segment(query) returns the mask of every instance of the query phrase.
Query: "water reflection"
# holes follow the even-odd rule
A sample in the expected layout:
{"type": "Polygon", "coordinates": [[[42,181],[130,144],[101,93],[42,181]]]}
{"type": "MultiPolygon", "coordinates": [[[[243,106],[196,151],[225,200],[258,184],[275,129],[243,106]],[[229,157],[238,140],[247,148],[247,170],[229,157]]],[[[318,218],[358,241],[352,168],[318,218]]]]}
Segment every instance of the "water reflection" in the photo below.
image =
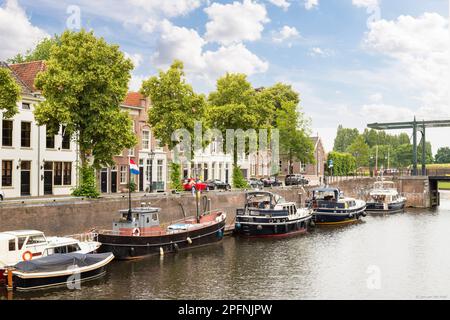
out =
{"type": "MultiPolygon", "coordinates": [[[[273,240],[269,239],[253,240],[228,237],[222,243],[162,257],[153,257],[138,261],[114,262],[109,266],[107,275],[102,279],[82,284],[82,290],[55,289],[29,293],[14,293],[14,299],[232,299],[389,299],[450,298],[450,255],[448,249],[450,242],[450,194],[444,193],[441,207],[434,210],[408,210],[405,214],[367,216],[362,222],[347,226],[318,228],[305,235],[293,238],[273,240]],[[379,289],[368,286],[374,269],[379,271],[379,289]]],[[[2,297],[7,297],[4,291],[2,297]]]]}

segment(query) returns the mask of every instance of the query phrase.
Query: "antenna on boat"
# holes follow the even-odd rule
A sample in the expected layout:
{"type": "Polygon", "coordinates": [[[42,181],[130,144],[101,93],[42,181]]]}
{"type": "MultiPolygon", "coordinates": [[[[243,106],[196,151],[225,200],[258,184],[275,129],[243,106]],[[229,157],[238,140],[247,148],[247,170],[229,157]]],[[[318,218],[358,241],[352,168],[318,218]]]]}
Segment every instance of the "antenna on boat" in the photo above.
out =
{"type": "Polygon", "coordinates": [[[196,187],[195,191],[196,205],[196,217],[197,223],[200,223],[199,206],[199,202],[200,192],[196,187]]]}

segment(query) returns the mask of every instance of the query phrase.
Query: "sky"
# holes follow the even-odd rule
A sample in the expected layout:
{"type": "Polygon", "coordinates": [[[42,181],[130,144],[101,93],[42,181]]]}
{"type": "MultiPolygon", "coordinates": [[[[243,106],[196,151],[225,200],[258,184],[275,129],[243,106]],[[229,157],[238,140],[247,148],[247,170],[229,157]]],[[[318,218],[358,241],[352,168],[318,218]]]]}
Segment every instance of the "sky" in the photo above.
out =
{"type": "MultiPolygon", "coordinates": [[[[206,94],[214,90],[216,79],[228,72],[244,72],[254,87],[270,86],[278,82],[289,84],[300,94],[302,111],[311,119],[312,134],[321,136],[326,149],[331,151],[338,125],[364,130],[368,123],[379,122],[412,121],[415,115],[418,120],[435,120],[450,119],[450,57],[449,0],[245,0],[237,1],[183,0],[134,0],[110,1],[76,0],[66,1],[38,0],[0,0],[0,60],[4,60],[33,47],[42,38],[71,29],[85,28],[119,46],[135,64],[129,90],[138,90],[143,80],[168,67],[175,58],[184,62],[187,79],[197,92],[206,94]]],[[[450,128],[429,129],[428,136],[435,153],[439,147],[450,146],[450,128]]]]}

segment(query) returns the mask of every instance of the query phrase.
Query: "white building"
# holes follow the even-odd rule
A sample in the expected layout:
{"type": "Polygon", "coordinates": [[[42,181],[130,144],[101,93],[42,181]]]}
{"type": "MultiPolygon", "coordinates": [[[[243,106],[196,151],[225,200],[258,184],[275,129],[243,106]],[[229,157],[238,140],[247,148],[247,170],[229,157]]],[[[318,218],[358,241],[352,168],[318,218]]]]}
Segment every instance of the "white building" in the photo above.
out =
{"type": "Polygon", "coordinates": [[[0,110],[1,119],[0,128],[0,159],[1,175],[0,188],[4,191],[7,198],[26,196],[57,195],[63,195],[70,194],[72,189],[76,184],[77,152],[75,143],[67,136],[63,136],[61,127],[59,134],[54,136],[47,136],[45,126],[37,126],[33,113],[35,106],[43,99],[34,87],[34,79],[37,73],[43,70],[44,66],[43,60],[27,63],[8,65],[1,63],[0,67],[9,68],[22,90],[21,99],[18,103],[19,113],[10,119],[3,119],[2,110],[0,110]]]}

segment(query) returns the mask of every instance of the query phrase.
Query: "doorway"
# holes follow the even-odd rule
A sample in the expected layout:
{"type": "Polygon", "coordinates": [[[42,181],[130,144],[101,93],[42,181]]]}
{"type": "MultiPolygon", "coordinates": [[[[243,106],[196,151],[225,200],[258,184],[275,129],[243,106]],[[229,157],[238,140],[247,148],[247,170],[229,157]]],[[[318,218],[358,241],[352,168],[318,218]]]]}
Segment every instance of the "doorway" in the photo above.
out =
{"type": "Polygon", "coordinates": [[[22,161],[21,164],[21,196],[29,196],[30,194],[30,177],[31,165],[31,161],[22,161]]]}
{"type": "Polygon", "coordinates": [[[107,183],[107,179],[108,173],[106,168],[102,168],[104,169],[101,169],[101,192],[103,193],[107,193],[108,189],[107,183]]]}
{"type": "Polygon", "coordinates": [[[118,171],[114,170],[112,171],[111,172],[111,193],[116,193],[117,191],[117,172],[118,171]]]}

